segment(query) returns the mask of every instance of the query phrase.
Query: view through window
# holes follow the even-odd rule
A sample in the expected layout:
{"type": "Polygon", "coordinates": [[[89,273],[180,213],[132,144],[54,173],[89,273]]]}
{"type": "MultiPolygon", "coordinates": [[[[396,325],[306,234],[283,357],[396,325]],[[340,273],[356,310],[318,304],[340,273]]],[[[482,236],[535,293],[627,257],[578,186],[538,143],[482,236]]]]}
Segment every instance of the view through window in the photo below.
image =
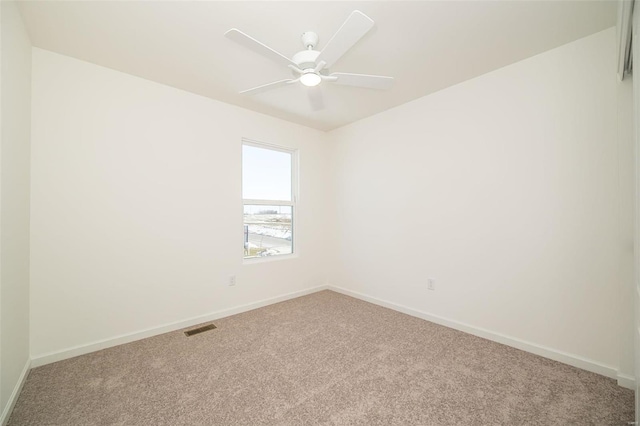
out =
{"type": "Polygon", "coordinates": [[[293,250],[293,224],[295,208],[294,201],[294,155],[293,151],[266,145],[244,141],[243,146],[242,162],[244,217],[244,259],[291,254],[293,250]]]}

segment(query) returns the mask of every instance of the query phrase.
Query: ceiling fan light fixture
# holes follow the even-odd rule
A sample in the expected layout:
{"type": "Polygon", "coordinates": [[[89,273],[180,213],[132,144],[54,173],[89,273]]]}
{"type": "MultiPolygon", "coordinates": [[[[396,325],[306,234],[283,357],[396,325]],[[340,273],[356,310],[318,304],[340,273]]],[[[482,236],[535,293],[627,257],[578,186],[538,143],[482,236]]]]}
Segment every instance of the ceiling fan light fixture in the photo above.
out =
{"type": "Polygon", "coordinates": [[[304,71],[306,72],[300,76],[300,82],[304,85],[308,87],[313,87],[318,85],[321,81],[322,80],[320,76],[312,70],[308,71],[304,71]]]}
{"type": "MultiPolygon", "coordinates": [[[[390,77],[364,74],[340,73],[330,73],[329,69],[367,33],[374,27],[374,21],[362,12],[355,10],[349,16],[335,34],[331,37],[322,50],[316,50],[319,38],[315,32],[307,31],[302,36],[303,50],[296,53],[290,58],[273,49],[234,27],[225,33],[226,37],[274,61],[287,66],[292,71],[292,77],[241,91],[240,94],[251,95],[293,84],[300,83],[306,87],[316,87],[321,83],[326,84],[330,83],[339,85],[375,89],[390,89],[394,79],[390,77]]],[[[313,110],[318,110],[323,108],[320,91],[316,90],[307,91],[313,110]]]]}

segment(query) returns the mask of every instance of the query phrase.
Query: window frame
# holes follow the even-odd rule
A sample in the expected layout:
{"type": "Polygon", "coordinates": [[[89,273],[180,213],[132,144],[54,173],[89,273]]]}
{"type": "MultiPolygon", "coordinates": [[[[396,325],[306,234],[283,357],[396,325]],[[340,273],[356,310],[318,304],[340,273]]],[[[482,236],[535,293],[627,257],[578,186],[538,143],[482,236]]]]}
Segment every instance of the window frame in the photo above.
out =
{"type": "Polygon", "coordinates": [[[291,206],[292,221],[291,228],[292,232],[291,247],[291,253],[272,256],[256,257],[245,258],[244,243],[244,226],[242,227],[242,242],[241,246],[243,263],[258,263],[289,259],[294,258],[299,256],[298,237],[298,210],[299,188],[298,184],[299,176],[299,149],[258,141],[246,138],[242,138],[241,143],[241,194],[242,202],[241,206],[242,222],[244,224],[244,205],[251,205],[280,206],[291,206]],[[244,185],[244,159],[243,148],[245,145],[268,150],[283,152],[291,155],[291,201],[281,200],[244,199],[244,185]]]}

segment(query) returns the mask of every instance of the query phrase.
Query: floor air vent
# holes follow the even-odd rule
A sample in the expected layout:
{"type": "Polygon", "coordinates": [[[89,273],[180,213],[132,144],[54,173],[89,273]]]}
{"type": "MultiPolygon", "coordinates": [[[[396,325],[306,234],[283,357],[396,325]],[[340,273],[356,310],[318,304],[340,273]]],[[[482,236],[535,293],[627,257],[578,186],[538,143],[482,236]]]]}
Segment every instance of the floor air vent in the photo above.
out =
{"type": "Polygon", "coordinates": [[[189,330],[184,332],[185,335],[189,337],[200,333],[215,329],[217,327],[213,324],[209,324],[204,326],[189,330]]]}

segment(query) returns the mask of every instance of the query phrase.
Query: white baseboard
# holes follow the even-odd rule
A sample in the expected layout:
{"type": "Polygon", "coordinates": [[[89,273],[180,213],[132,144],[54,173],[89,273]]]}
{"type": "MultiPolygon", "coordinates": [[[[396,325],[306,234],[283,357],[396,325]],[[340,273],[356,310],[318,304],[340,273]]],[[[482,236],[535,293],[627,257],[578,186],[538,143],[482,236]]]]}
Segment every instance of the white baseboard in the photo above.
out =
{"type": "Polygon", "coordinates": [[[31,365],[33,368],[92,352],[127,343],[173,331],[210,321],[252,310],[280,302],[328,289],[327,285],[323,285],[303,290],[263,300],[195,317],[136,332],[97,341],[87,344],[77,346],[59,351],[53,352],[31,358],[31,365]]]}
{"type": "Polygon", "coordinates": [[[328,289],[343,294],[381,306],[416,317],[503,344],[550,359],[560,362],[585,370],[618,380],[620,386],[635,389],[635,381],[633,377],[619,374],[616,368],[576,355],[557,350],[492,331],[446,318],[373,297],[333,285],[329,284],[328,289]]]}
{"type": "Polygon", "coordinates": [[[31,367],[31,361],[28,359],[26,363],[10,396],[7,402],[7,404],[2,411],[2,415],[0,417],[0,425],[4,426],[8,421],[12,411],[18,399],[18,397],[26,381],[29,372],[31,367]]]}
{"type": "Polygon", "coordinates": [[[634,377],[629,375],[618,372],[617,375],[617,382],[619,386],[629,389],[634,390],[636,389],[635,385],[636,381],[634,377]]]}
{"type": "Polygon", "coordinates": [[[595,361],[509,336],[418,310],[329,284],[327,284],[223,310],[145,330],[98,341],[35,357],[25,367],[19,385],[15,388],[8,405],[2,415],[0,425],[4,425],[4,421],[8,420],[8,414],[12,408],[25,380],[29,369],[81,355],[184,328],[233,315],[328,289],[362,300],[400,312],[474,335],[592,372],[616,379],[620,386],[631,389],[635,389],[635,381],[634,377],[619,373],[616,368],[599,363],[595,361]]]}

